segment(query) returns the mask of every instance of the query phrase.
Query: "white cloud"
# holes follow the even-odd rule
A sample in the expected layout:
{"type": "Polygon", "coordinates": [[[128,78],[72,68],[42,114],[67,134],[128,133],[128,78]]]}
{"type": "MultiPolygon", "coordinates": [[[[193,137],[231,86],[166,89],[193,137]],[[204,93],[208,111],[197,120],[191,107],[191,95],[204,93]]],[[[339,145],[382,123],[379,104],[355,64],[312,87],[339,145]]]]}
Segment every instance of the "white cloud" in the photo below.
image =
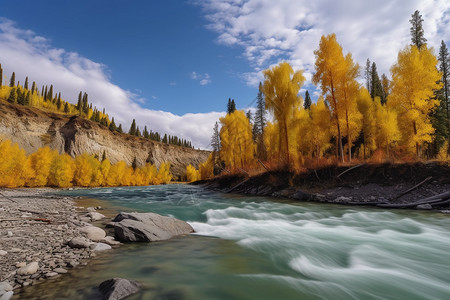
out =
{"type": "Polygon", "coordinates": [[[207,73],[201,74],[194,71],[189,74],[190,78],[194,80],[198,80],[201,86],[202,85],[206,85],[210,83],[211,83],[211,79],[209,74],[207,73]]]}
{"type": "Polygon", "coordinates": [[[345,52],[351,52],[355,60],[363,65],[368,57],[376,62],[379,72],[389,74],[389,68],[396,60],[398,51],[410,43],[409,20],[412,13],[417,9],[423,14],[425,35],[430,45],[437,49],[441,40],[450,41],[450,0],[380,0],[376,1],[366,0],[276,0],[211,0],[203,1],[197,0],[196,4],[202,7],[207,19],[210,23],[207,27],[218,33],[218,42],[230,46],[238,46],[243,48],[243,55],[249,62],[254,71],[241,75],[250,86],[256,86],[260,80],[260,70],[267,68],[281,60],[289,60],[296,69],[304,69],[310,79],[314,71],[314,50],[318,48],[320,36],[336,32],[339,43],[343,46],[345,52]]]}
{"type": "MultiPolygon", "coordinates": [[[[77,53],[51,47],[48,38],[37,36],[33,31],[18,29],[12,21],[5,19],[0,19],[0,62],[4,71],[4,76],[9,77],[12,72],[16,72],[16,80],[23,81],[27,75],[31,81],[35,80],[39,88],[43,85],[53,84],[56,91],[61,91],[64,99],[72,103],[76,102],[79,91],[87,92],[89,96],[89,101],[99,108],[105,108],[108,113],[115,118],[116,123],[122,123],[126,129],[131,123],[134,117],[141,128],[145,125],[152,130],[189,139],[193,142],[194,146],[203,148],[208,146],[214,123],[225,113],[215,112],[194,114],[176,115],[169,112],[151,110],[141,107],[139,103],[146,101],[141,96],[133,92],[125,90],[114,84],[110,80],[106,66],[83,57],[77,53]]],[[[203,74],[200,80],[209,80],[209,74],[203,74]]]]}

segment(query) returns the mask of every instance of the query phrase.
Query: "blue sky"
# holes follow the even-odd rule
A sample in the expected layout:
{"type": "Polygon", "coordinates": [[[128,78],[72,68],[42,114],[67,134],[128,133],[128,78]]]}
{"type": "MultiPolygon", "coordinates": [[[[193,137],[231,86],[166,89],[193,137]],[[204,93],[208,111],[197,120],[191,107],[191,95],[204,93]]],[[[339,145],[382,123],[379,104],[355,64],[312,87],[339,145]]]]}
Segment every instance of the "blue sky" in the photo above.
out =
{"type": "Polygon", "coordinates": [[[228,97],[236,99],[238,108],[247,108],[256,96],[258,82],[263,80],[262,71],[285,59],[297,69],[303,69],[307,80],[301,94],[307,89],[312,91],[313,101],[320,95],[310,81],[314,68],[314,50],[318,48],[320,37],[334,32],[346,52],[351,52],[356,61],[363,65],[368,57],[377,63],[378,71],[389,75],[389,69],[396,60],[398,51],[410,43],[409,18],[417,8],[423,14],[425,35],[430,45],[437,48],[441,40],[450,41],[450,1],[444,0],[295,0],[200,0],[178,1],[54,0],[36,1],[30,0],[12,1],[0,0],[0,62],[7,77],[15,70],[18,79],[28,76],[40,85],[53,83],[56,90],[61,91],[65,99],[73,102],[80,90],[88,92],[90,101],[100,108],[105,107],[108,112],[127,128],[134,117],[141,128],[145,125],[154,130],[191,139],[196,147],[204,148],[208,146],[214,123],[223,115],[228,97]]]}

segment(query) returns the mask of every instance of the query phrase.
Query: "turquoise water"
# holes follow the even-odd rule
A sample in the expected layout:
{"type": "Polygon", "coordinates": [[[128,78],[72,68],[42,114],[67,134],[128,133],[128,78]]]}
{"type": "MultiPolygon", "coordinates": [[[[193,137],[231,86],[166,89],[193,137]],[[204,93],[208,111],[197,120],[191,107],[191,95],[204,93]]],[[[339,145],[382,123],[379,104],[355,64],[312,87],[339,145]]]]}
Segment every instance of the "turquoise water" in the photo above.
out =
{"type": "Polygon", "coordinates": [[[86,267],[76,269],[61,277],[24,290],[20,299],[96,299],[94,286],[111,277],[123,277],[140,281],[145,285],[145,290],[129,299],[450,299],[450,218],[446,215],[426,212],[386,210],[294,202],[261,197],[249,197],[216,193],[195,186],[179,185],[97,189],[69,191],[70,196],[77,195],[100,199],[129,211],[154,212],[175,217],[189,222],[197,233],[168,241],[146,244],[129,244],[99,256],[86,267]]]}

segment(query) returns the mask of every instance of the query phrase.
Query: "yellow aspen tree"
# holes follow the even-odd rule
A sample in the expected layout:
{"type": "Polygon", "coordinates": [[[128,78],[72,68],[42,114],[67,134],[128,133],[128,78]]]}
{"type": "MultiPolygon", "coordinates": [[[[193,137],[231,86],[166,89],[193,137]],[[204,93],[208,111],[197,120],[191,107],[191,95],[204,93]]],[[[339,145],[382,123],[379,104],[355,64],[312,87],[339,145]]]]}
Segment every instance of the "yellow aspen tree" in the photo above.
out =
{"type": "Polygon", "coordinates": [[[75,164],[73,160],[69,155],[64,153],[60,155],[55,156],[52,162],[49,175],[48,182],[49,186],[60,187],[67,187],[72,186],[73,175],[75,168],[75,164]]]}
{"type": "Polygon", "coordinates": [[[317,103],[313,103],[310,108],[311,119],[309,131],[311,138],[313,146],[313,150],[315,155],[317,159],[321,158],[326,150],[331,147],[330,141],[331,137],[331,132],[330,130],[332,122],[331,117],[331,113],[329,109],[325,104],[323,97],[319,97],[317,103]]]}
{"type": "Polygon", "coordinates": [[[154,184],[166,184],[170,183],[171,179],[172,179],[172,175],[170,171],[170,163],[166,162],[162,162],[160,166],[156,177],[154,180],[154,184]]]}
{"type": "Polygon", "coordinates": [[[310,131],[311,118],[309,109],[296,109],[294,112],[294,116],[289,125],[289,133],[290,147],[289,152],[291,163],[297,168],[301,166],[304,162],[304,157],[312,155],[313,148],[312,144],[312,134],[310,131]]]}
{"type": "Polygon", "coordinates": [[[25,150],[21,149],[17,144],[12,144],[10,140],[5,140],[7,141],[0,142],[0,153],[2,154],[0,157],[0,186],[12,188],[24,186],[25,183],[30,176],[32,176],[32,170],[26,155],[25,150]]]}
{"type": "Polygon", "coordinates": [[[391,67],[392,79],[392,91],[388,98],[388,104],[391,108],[395,109],[398,115],[398,122],[402,136],[402,145],[406,147],[409,152],[415,152],[417,158],[421,158],[422,147],[425,142],[431,142],[434,131],[429,117],[430,113],[435,107],[439,105],[439,101],[434,99],[434,91],[440,88],[441,73],[436,68],[438,62],[431,49],[424,45],[419,49],[415,46],[409,46],[399,52],[397,62],[391,67]]]}
{"type": "Polygon", "coordinates": [[[106,186],[107,184],[107,179],[109,175],[109,171],[111,167],[111,164],[109,160],[108,159],[104,159],[100,164],[100,171],[101,173],[103,178],[101,186],[106,186]]]}
{"type": "Polygon", "coordinates": [[[94,172],[93,163],[91,160],[95,160],[95,158],[89,154],[83,153],[83,154],[76,157],[75,160],[75,169],[74,176],[73,181],[74,179],[74,184],[77,186],[87,187],[91,185],[91,180],[92,182],[94,172]]]}
{"type": "Polygon", "coordinates": [[[278,152],[280,148],[278,144],[279,143],[278,126],[278,125],[271,122],[268,122],[264,133],[264,142],[267,152],[268,161],[274,162],[275,161],[279,158],[279,154],[278,152]]]}
{"type": "Polygon", "coordinates": [[[186,168],[186,174],[187,180],[188,182],[192,182],[196,181],[200,179],[200,174],[198,170],[193,166],[189,164],[186,168]]]}
{"type": "Polygon", "coordinates": [[[232,169],[243,168],[249,166],[253,163],[255,147],[252,136],[252,127],[243,110],[238,110],[219,119],[222,125],[220,132],[221,147],[220,156],[224,161],[226,166],[232,169]]]}
{"type": "Polygon", "coordinates": [[[142,168],[144,175],[144,179],[145,185],[149,185],[153,184],[153,181],[154,179],[157,175],[157,169],[155,165],[148,163],[146,163],[142,168]]]}
{"type": "Polygon", "coordinates": [[[104,177],[101,170],[101,164],[99,160],[92,156],[91,155],[91,159],[89,161],[91,165],[92,169],[92,177],[90,185],[92,187],[99,187],[103,185],[104,181],[104,177]]]}
{"type": "Polygon", "coordinates": [[[36,152],[32,153],[29,157],[30,162],[34,175],[28,180],[27,185],[31,187],[39,187],[46,186],[48,182],[48,179],[52,162],[55,156],[59,155],[55,150],[51,150],[48,146],[45,147],[39,148],[36,152]]]}
{"type": "Polygon", "coordinates": [[[123,186],[129,186],[133,185],[133,175],[134,171],[132,167],[126,167],[123,171],[123,173],[121,177],[120,185],[123,186]]]}
{"type": "Polygon", "coordinates": [[[383,105],[379,97],[375,97],[373,103],[374,107],[375,129],[375,137],[376,147],[379,149],[384,149],[389,158],[390,153],[390,149],[391,145],[401,139],[401,133],[398,126],[397,115],[396,111],[391,109],[387,105],[383,105]]]}
{"type": "Polygon", "coordinates": [[[214,163],[213,158],[214,160],[212,153],[211,153],[208,158],[207,161],[204,162],[199,165],[199,171],[200,178],[198,179],[205,180],[211,178],[214,176],[214,163]]]}
{"type": "Polygon", "coordinates": [[[330,106],[332,113],[337,134],[336,144],[336,156],[340,158],[343,163],[344,159],[342,140],[341,119],[345,116],[341,116],[338,104],[340,100],[337,95],[337,91],[339,84],[339,78],[342,77],[345,72],[346,66],[342,48],[337,42],[335,33],[330,35],[321,37],[319,48],[314,53],[316,58],[315,65],[315,73],[312,80],[315,85],[320,84],[322,92],[330,106]]]}
{"type": "Polygon", "coordinates": [[[120,161],[110,167],[106,181],[106,185],[109,186],[118,186],[121,184],[123,173],[124,175],[125,170],[127,167],[126,163],[124,161],[120,161]]]}
{"type": "Polygon", "coordinates": [[[341,128],[345,128],[343,136],[347,137],[348,160],[351,161],[352,157],[352,153],[351,150],[353,142],[359,135],[361,128],[361,119],[362,115],[358,112],[356,101],[359,91],[359,84],[356,80],[359,74],[359,65],[353,62],[352,56],[349,52],[345,57],[342,72],[339,72],[337,78],[337,83],[336,94],[339,100],[337,103],[337,110],[342,117],[341,119],[342,123],[341,128]]]}
{"type": "Polygon", "coordinates": [[[290,161],[289,150],[289,126],[294,114],[294,110],[298,109],[302,104],[298,95],[300,89],[303,85],[305,78],[302,70],[294,72],[290,64],[286,62],[281,62],[279,65],[267,70],[263,72],[265,79],[262,88],[262,90],[265,96],[265,107],[273,114],[275,122],[278,122],[279,136],[279,160],[288,165],[290,161]]]}
{"type": "Polygon", "coordinates": [[[357,105],[358,109],[362,116],[363,145],[362,144],[364,159],[370,156],[372,151],[376,149],[375,136],[376,125],[375,120],[375,110],[374,102],[371,97],[367,89],[363,87],[360,89],[358,98],[357,99],[357,105]]]}

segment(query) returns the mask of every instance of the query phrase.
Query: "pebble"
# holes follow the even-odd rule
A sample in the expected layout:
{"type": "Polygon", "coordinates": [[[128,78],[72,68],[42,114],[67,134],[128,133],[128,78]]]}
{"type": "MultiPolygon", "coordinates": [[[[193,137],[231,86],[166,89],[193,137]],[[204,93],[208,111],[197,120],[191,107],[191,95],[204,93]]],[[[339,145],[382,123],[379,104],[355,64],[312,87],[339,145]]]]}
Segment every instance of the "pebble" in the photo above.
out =
{"type": "Polygon", "coordinates": [[[49,272],[45,274],[45,277],[48,278],[54,277],[58,275],[58,273],[54,272],[49,272]]]}
{"type": "Polygon", "coordinates": [[[8,252],[3,250],[0,250],[0,256],[5,256],[8,252]]]}
{"type": "Polygon", "coordinates": [[[10,251],[12,253],[17,253],[23,251],[21,249],[17,248],[11,248],[10,251]]]}
{"type": "Polygon", "coordinates": [[[7,231],[7,235],[10,237],[14,235],[13,234],[11,231],[7,231]]]}
{"type": "Polygon", "coordinates": [[[39,266],[38,262],[33,262],[29,264],[22,267],[18,270],[17,269],[17,274],[20,275],[31,275],[35,273],[36,273],[39,268],[39,266]]]}
{"type": "Polygon", "coordinates": [[[92,246],[91,247],[93,251],[104,251],[112,249],[113,248],[109,245],[104,243],[99,242],[101,243],[97,243],[92,246]]]}
{"type": "Polygon", "coordinates": [[[53,271],[60,274],[64,274],[68,272],[66,269],[62,268],[57,268],[53,269],[53,271]]]}

